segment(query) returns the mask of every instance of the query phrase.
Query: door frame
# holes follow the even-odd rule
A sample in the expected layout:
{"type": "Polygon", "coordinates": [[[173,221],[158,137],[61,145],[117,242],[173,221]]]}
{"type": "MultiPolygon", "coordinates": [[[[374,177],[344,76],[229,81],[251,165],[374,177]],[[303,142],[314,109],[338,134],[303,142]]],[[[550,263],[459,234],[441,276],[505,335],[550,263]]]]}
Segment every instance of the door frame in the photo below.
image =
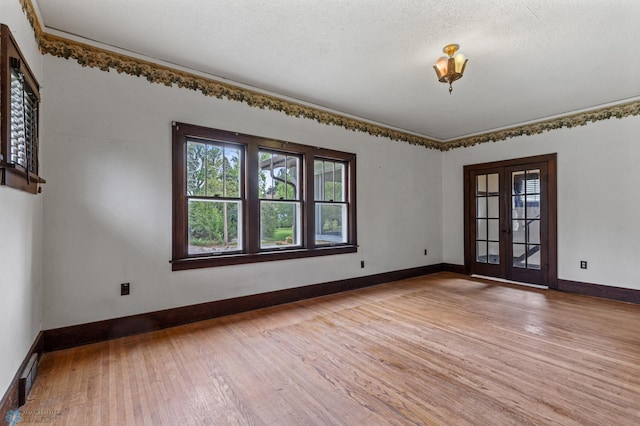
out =
{"type": "MultiPolygon", "coordinates": [[[[471,219],[474,212],[470,209],[475,209],[475,203],[470,203],[473,184],[470,178],[472,173],[484,170],[522,166],[533,163],[547,163],[547,179],[546,183],[548,211],[548,238],[547,242],[548,258],[547,262],[548,282],[544,285],[557,290],[557,153],[548,154],[486,163],[467,165],[463,166],[464,176],[464,260],[465,273],[470,274],[474,273],[472,267],[473,262],[471,245],[475,243],[475,237],[471,231],[471,219]]],[[[506,194],[500,194],[502,198],[506,194]]]]}

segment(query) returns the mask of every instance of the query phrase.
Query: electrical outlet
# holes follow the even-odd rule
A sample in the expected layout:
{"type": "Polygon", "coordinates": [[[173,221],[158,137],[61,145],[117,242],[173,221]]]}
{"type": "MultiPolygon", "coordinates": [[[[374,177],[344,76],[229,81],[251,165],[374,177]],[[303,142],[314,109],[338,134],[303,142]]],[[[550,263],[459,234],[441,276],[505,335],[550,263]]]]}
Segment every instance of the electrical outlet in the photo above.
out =
{"type": "Polygon", "coordinates": [[[364,268],[365,267],[365,263],[364,260],[361,260],[361,268],[364,268]]]}
{"type": "Polygon", "coordinates": [[[580,261],[580,268],[583,269],[587,269],[587,261],[582,260],[584,261],[580,261]]]}
{"type": "Polygon", "coordinates": [[[121,286],[121,296],[129,295],[130,293],[130,283],[122,283],[121,286]]]}

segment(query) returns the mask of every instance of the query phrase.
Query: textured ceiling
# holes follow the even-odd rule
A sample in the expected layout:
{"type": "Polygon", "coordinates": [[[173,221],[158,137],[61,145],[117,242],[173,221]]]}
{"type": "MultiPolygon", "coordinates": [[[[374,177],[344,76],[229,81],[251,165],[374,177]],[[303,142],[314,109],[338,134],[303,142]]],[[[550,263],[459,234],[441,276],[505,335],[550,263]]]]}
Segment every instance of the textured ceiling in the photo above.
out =
{"type": "Polygon", "coordinates": [[[47,32],[98,45],[103,44],[181,66],[376,123],[439,140],[448,140],[640,97],[640,0],[459,0],[441,1],[419,0],[120,0],[98,1],[76,0],[35,0],[47,32]],[[452,96],[445,85],[437,81],[432,66],[447,43],[458,43],[469,60],[464,78],[455,83],[452,96]]]}

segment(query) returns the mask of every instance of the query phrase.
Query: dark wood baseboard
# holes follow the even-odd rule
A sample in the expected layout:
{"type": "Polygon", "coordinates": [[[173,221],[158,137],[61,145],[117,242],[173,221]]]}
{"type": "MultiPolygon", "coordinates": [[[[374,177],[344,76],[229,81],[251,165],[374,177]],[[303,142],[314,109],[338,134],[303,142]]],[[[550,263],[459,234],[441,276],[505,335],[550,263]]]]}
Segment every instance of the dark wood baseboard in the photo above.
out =
{"type": "Polygon", "coordinates": [[[558,279],[558,290],[568,292],[591,296],[627,302],[640,304],[640,290],[594,284],[558,279]]]}
{"type": "MultiPolygon", "coordinates": [[[[464,265],[442,263],[420,267],[294,288],[175,308],[48,330],[43,330],[40,344],[45,352],[59,350],[181,325],[214,318],[297,301],[420,276],[444,271],[467,275],[464,265]]],[[[599,297],[636,303],[640,303],[640,291],[635,290],[562,280],[558,280],[558,290],[599,297]]]]}
{"type": "MultiPolygon", "coordinates": [[[[556,288],[550,285],[551,289],[601,298],[640,304],[640,290],[617,287],[558,279],[556,288]]],[[[464,275],[468,275],[465,266],[456,264],[442,263],[442,271],[457,273],[464,275]]]]}
{"type": "Polygon", "coordinates": [[[45,352],[54,351],[147,332],[219,317],[316,297],[429,274],[443,271],[443,264],[436,264],[408,269],[288,289],[181,307],[60,328],[43,331],[45,352]]]}
{"type": "Polygon", "coordinates": [[[464,275],[468,275],[468,274],[464,265],[453,264],[447,263],[443,263],[442,266],[443,267],[443,271],[456,273],[464,275]]]}
{"type": "Polygon", "coordinates": [[[2,399],[0,402],[0,421],[4,421],[9,410],[16,410],[19,406],[19,380],[22,373],[26,367],[33,353],[38,353],[38,360],[43,352],[43,332],[40,331],[30,348],[2,399]]]}

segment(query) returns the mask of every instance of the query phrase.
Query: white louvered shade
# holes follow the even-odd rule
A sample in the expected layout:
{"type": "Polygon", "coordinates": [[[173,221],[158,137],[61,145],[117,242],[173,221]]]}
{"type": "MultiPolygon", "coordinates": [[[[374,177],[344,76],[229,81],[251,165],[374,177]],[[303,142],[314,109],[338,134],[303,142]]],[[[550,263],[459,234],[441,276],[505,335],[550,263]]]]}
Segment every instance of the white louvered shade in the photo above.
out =
{"type": "Polygon", "coordinates": [[[22,167],[32,172],[36,172],[34,155],[37,132],[37,100],[29,91],[22,74],[17,69],[11,69],[11,116],[10,121],[11,131],[10,156],[9,161],[22,167]]]}

